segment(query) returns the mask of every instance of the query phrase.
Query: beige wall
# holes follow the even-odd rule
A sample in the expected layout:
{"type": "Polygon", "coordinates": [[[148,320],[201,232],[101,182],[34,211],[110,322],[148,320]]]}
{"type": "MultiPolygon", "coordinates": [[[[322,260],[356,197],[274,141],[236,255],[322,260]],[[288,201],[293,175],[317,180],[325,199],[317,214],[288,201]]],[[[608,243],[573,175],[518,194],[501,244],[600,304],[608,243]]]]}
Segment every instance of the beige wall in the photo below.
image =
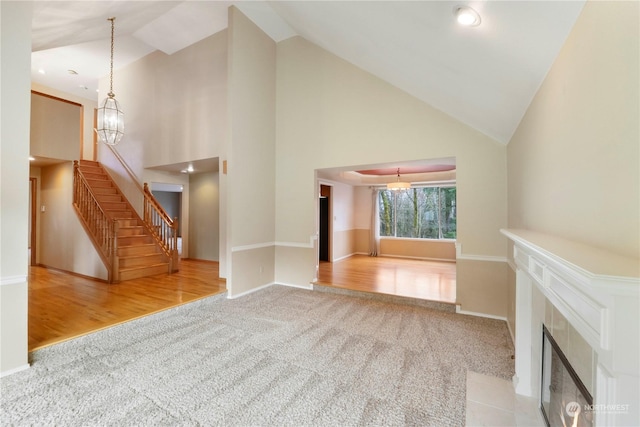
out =
{"type": "MultiPolygon", "coordinates": [[[[114,72],[114,92],[125,113],[125,135],[116,149],[136,175],[138,183],[151,182],[184,185],[182,214],[183,256],[189,258],[189,210],[190,202],[189,179],[187,175],[163,172],[149,168],[203,159],[222,157],[227,130],[227,31],[223,30],[171,55],[155,52],[125,67],[114,72]]],[[[98,160],[103,163],[139,214],[142,207],[142,198],[137,186],[133,185],[128,174],[106,146],[98,145],[98,160]]],[[[107,93],[109,81],[106,77],[100,81],[100,93],[107,93]]],[[[221,276],[227,272],[220,255],[221,265],[221,276]]]]}
{"type": "MultiPolygon", "coordinates": [[[[395,161],[455,157],[457,166],[458,212],[458,241],[463,244],[465,254],[506,257],[506,241],[498,231],[506,225],[506,147],[392,86],[298,37],[278,43],[277,171],[276,176],[276,241],[305,243],[315,234],[317,193],[314,170],[333,167],[387,163],[395,161]]],[[[314,264],[278,266],[278,271],[296,269],[299,276],[313,277],[314,264]]],[[[473,279],[476,286],[490,294],[495,289],[492,283],[481,283],[473,279]]]]}
{"type": "Polygon", "coordinates": [[[45,212],[40,213],[39,263],[46,266],[87,276],[106,280],[108,276],[107,271],[91,241],[81,224],[73,208],[73,165],[70,161],[41,168],[41,185],[40,204],[45,207],[45,212]]]}
{"type": "Polygon", "coordinates": [[[429,259],[433,260],[456,261],[456,250],[454,241],[423,240],[418,239],[384,238],[380,238],[380,256],[392,256],[429,259]]]}
{"type": "Polygon", "coordinates": [[[456,263],[456,302],[464,312],[479,313],[506,319],[508,312],[508,294],[507,275],[508,265],[504,262],[492,262],[463,259],[458,259],[456,263]]]}
{"type": "MultiPolygon", "coordinates": [[[[508,207],[510,228],[525,228],[588,244],[614,253],[639,258],[640,206],[639,61],[639,2],[594,2],[586,3],[572,31],[508,145],[508,207]]],[[[534,286],[532,307],[533,325],[545,323],[589,390],[593,393],[595,382],[594,362],[596,355],[583,338],[534,286]]],[[[515,267],[510,266],[508,273],[508,320],[511,330],[515,333],[515,267]]],[[[540,347],[531,350],[534,363],[539,363],[540,347]]]]}
{"type": "Polygon", "coordinates": [[[189,244],[189,258],[214,261],[219,261],[219,174],[216,172],[209,173],[199,173],[190,176],[189,184],[190,192],[190,202],[189,231],[190,235],[189,244]]]}
{"type": "MultiPolygon", "coordinates": [[[[425,259],[456,262],[456,253],[455,242],[451,241],[424,240],[416,239],[385,238],[380,239],[379,255],[384,256],[425,259]]],[[[347,230],[337,231],[333,233],[333,262],[355,254],[369,254],[369,242],[370,234],[368,229],[351,229],[347,230]]]]}
{"type": "Polygon", "coordinates": [[[294,268],[292,266],[307,265],[316,265],[318,260],[318,255],[316,249],[310,245],[298,246],[288,246],[279,242],[276,247],[275,272],[276,282],[281,284],[306,288],[312,288],[311,282],[317,278],[317,269],[313,274],[311,279],[306,270],[294,268]]]}
{"type": "Polygon", "coordinates": [[[356,230],[352,229],[348,230],[333,231],[332,239],[332,261],[336,261],[352,255],[356,253],[356,230]]]}
{"type": "Polygon", "coordinates": [[[639,54],[639,2],[596,2],[585,3],[583,11],[508,146],[509,227],[529,229],[592,245],[618,254],[639,258],[640,215],[639,54]]]}
{"type": "MultiPolygon", "coordinates": [[[[92,160],[94,153],[94,111],[97,107],[97,99],[84,98],[67,93],[32,82],[31,87],[33,91],[49,95],[76,103],[82,105],[82,133],[81,137],[82,141],[82,159],[92,160]]],[[[80,159],[77,149],[73,159],[80,159]]]]}
{"type": "MultiPolygon", "coordinates": [[[[208,158],[218,157],[226,135],[227,109],[227,31],[221,31],[171,55],[155,52],[125,67],[114,72],[114,92],[125,113],[125,134],[117,149],[140,179],[145,179],[144,168],[208,158]]],[[[107,92],[109,81],[106,77],[100,81],[100,94],[107,92]]],[[[99,157],[106,147],[99,146],[99,157]]]]}
{"type": "Polygon", "coordinates": [[[370,240],[370,229],[359,228],[354,230],[355,237],[354,252],[358,254],[370,254],[369,238],[370,240]]]}
{"type": "Polygon", "coordinates": [[[76,160],[80,158],[82,131],[82,106],[46,96],[36,93],[32,93],[31,98],[30,155],[35,156],[40,156],[49,158],[69,160],[76,160]]]}
{"type": "Polygon", "coordinates": [[[30,88],[31,17],[32,7],[31,2],[0,2],[0,50],[2,57],[0,64],[0,158],[0,376],[28,367],[27,301],[28,289],[27,283],[28,265],[27,253],[29,180],[29,166],[30,88]]]}
{"type": "Polygon", "coordinates": [[[227,186],[226,201],[227,216],[226,220],[228,249],[232,275],[227,281],[229,296],[234,297],[273,282],[275,278],[275,185],[275,94],[276,50],[275,43],[235,7],[230,7],[229,12],[229,60],[228,82],[229,88],[229,138],[227,150],[228,174],[221,184],[227,186]]]}

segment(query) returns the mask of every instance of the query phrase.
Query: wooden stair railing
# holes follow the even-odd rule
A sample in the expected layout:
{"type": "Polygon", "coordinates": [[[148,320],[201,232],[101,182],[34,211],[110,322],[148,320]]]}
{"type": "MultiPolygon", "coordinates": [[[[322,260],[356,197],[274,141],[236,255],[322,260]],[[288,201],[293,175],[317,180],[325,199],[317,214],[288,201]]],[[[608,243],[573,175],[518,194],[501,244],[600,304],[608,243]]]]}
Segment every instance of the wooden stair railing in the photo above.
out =
{"type": "Polygon", "coordinates": [[[142,188],[140,181],[122,157],[114,147],[107,145],[111,152],[121,165],[135,184],[137,189],[141,191],[144,197],[144,206],[142,218],[146,226],[154,237],[170,261],[169,272],[175,272],[179,270],[179,254],[177,245],[178,223],[178,218],[171,219],[151,192],[146,182],[142,188]]]}
{"type": "Polygon", "coordinates": [[[108,282],[111,283],[118,280],[117,274],[118,270],[117,244],[118,226],[117,220],[111,219],[100,206],[93,192],[86,179],[79,168],[79,162],[74,160],[73,193],[73,205],[84,228],[98,252],[107,269],[108,275],[108,282]]]}
{"type": "Polygon", "coordinates": [[[143,219],[150,227],[154,236],[163,250],[170,260],[170,268],[172,272],[178,270],[178,263],[179,261],[177,239],[178,233],[178,218],[171,219],[153,195],[146,182],[144,184],[143,192],[144,194],[144,210],[143,219]]]}

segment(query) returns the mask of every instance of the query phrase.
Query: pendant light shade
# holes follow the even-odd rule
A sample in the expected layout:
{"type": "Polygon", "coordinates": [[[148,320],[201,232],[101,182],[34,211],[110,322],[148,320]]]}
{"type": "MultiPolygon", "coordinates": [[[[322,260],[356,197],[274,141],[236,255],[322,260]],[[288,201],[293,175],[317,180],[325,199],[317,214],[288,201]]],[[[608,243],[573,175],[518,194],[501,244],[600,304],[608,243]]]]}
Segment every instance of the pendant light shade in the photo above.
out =
{"type": "Polygon", "coordinates": [[[399,169],[398,167],[397,174],[397,180],[396,182],[392,182],[387,184],[387,189],[396,191],[409,189],[412,185],[408,182],[404,182],[400,181],[400,176],[399,169]]]}
{"type": "Polygon", "coordinates": [[[124,115],[120,106],[113,93],[109,93],[108,97],[103,100],[98,108],[97,117],[97,127],[96,131],[101,142],[102,142],[108,145],[117,145],[124,134],[124,115]]]}
{"type": "Polygon", "coordinates": [[[124,134],[124,114],[120,105],[116,99],[113,90],[113,65],[114,43],[114,24],[115,18],[110,18],[107,20],[111,21],[111,51],[110,74],[110,90],[107,97],[99,105],[97,112],[97,127],[95,130],[100,141],[108,145],[114,145],[118,144],[124,134]]]}

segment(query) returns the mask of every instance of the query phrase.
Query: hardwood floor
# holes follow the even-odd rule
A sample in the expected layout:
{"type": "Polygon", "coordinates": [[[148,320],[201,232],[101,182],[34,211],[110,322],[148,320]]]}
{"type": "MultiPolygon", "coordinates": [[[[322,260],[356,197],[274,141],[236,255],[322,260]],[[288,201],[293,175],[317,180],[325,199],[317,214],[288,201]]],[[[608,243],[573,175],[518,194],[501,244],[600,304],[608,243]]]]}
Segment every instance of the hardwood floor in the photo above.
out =
{"type": "Polygon", "coordinates": [[[180,271],[171,275],[166,274],[132,280],[110,285],[106,283],[76,276],[41,267],[29,267],[29,328],[28,347],[30,351],[70,339],[111,326],[225,291],[226,285],[224,280],[219,279],[218,263],[189,260],[181,260],[180,271]]]}
{"type": "MultiPolygon", "coordinates": [[[[218,263],[189,260],[181,260],[180,272],[170,275],[160,275],[123,282],[113,285],[41,267],[29,267],[29,331],[28,346],[31,351],[160,311],[226,291],[226,281],[219,279],[218,263]]],[[[380,293],[453,303],[456,297],[456,274],[455,263],[437,262],[394,258],[372,257],[358,255],[334,263],[320,262],[318,284],[354,290],[380,293]]]]}
{"type": "Polygon", "coordinates": [[[430,300],[451,303],[456,303],[456,264],[452,262],[439,262],[408,259],[381,257],[371,257],[363,255],[356,255],[334,263],[320,262],[317,284],[354,290],[372,292],[430,300]]]}

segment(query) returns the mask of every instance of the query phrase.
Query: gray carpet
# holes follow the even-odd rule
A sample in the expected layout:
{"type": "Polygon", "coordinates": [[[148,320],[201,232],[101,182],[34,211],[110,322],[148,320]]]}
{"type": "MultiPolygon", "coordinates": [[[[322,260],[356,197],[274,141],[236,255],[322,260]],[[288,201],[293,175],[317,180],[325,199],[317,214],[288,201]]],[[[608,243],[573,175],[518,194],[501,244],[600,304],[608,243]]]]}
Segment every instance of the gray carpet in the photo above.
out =
{"type": "Polygon", "coordinates": [[[505,322],[454,314],[422,307],[385,302],[343,295],[275,286],[232,301],[222,296],[212,297],[34,352],[31,369],[0,379],[1,402],[0,425],[118,426],[139,425],[339,426],[374,425],[462,426],[465,419],[465,377],[468,370],[508,379],[513,375],[512,346],[505,322]]]}

